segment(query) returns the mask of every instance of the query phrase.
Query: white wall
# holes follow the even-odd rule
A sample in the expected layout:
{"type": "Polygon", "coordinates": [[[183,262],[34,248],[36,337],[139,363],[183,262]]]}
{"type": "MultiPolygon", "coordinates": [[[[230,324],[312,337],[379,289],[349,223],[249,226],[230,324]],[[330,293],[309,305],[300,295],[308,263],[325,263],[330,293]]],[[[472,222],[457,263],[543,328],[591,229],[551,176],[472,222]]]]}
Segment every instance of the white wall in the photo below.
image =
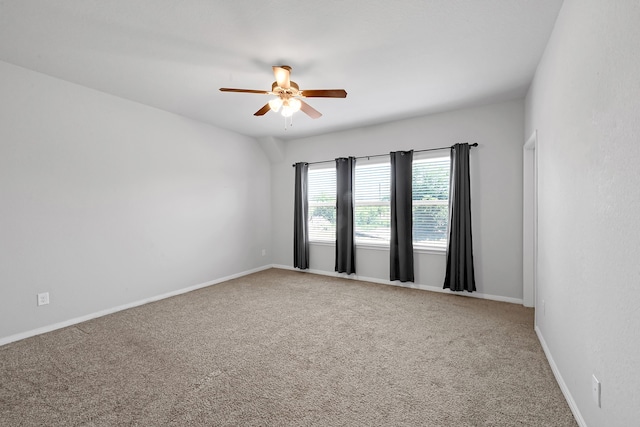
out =
{"type": "Polygon", "coordinates": [[[636,0],[566,0],[527,98],[525,136],[538,129],[539,215],[539,253],[537,307],[545,300],[546,311],[537,313],[537,328],[567,395],[583,426],[631,426],[640,424],[640,229],[638,220],[640,211],[640,99],[640,3],[636,0]],[[592,373],[602,382],[602,407],[598,408],[592,399],[591,386],[592,373]]]}
{"type": "Polygon", "coordinates": [[[188,119],[0,62],[0,340],[53,324],[246,271],[271,262],[260,254],[263,248],[270,250],[270,163],[256,141],[188,119]],[[51,305],[36,308],[36,293],[50,291],[51,305]]]}
{"type": "MultiPolygon", "coordinates": [[[[504,103],[456,111],[321,136],[289,141],[284,144],[284,161],[272,165],[273,221],[273,263],[289,266],[293,266],[293,163],[300,161],[312,162],[332,159],[341,156],[363,156],[399,150],[437,148],[461,142],[479,143],[479,147],[471,150],[472,205],[474,248],[477,288],[479,293],[517,301],[522,300],[522,148],[524,128],[524,101],[512,101],[504,103]]],[[[441,288],[443,284],[446,259],[445,254],[417,253],[415,257],[416,284],[441,288]]],[[[383,280],[389,280],[389,251],[358,248],[356,255],[356,268],[359,276],[383,280]]],[[[310,249],[310,269],[334,272],[334,246],[312,245],[310,249]]]]}

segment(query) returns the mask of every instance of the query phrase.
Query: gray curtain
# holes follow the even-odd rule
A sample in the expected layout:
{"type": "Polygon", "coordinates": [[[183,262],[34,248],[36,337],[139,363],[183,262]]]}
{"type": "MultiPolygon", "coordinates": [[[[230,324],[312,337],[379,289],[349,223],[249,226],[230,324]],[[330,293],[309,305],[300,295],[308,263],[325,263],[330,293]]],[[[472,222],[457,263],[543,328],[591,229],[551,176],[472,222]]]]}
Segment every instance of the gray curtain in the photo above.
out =
{"type": "Polygon", "coordinates": [[[413,151],[399,152],[390,152],[391,160],[391,225],[390,248],[390,281],[398,280],[402,282],[414,281],[413,249],[412,240],[412,165],[413,151]]]}
{"type": "Polygon", "coordinates": [[[354,219],[353,185],[354,181],[355,164],[356,160],[354,156],[349,158],[336,158],[336,181],[337,187],[336,210],[336,236],[335,259],[335,271],[342,273],[352,274],[356,272],[355,266],[354,219]]]}
{"type": "Polygon", "coordinates": [[[294,267],[302,269],[309,269],[309,256],[308,217],[308,163],[295,163],[295,185],[294,208],[294,267]]]}
{"type": "Polygon", "coordinates": [[[447,251],[447,263],[445,280],[443,288],[448,288],[454,291],[465,291],[472,292],[476,290],[474,272],[471,223],[470,184],[469,161],[469,144],[456,144],[451,147],[450,200],[450,214],[449,227],[450,233],[447,251]]]}

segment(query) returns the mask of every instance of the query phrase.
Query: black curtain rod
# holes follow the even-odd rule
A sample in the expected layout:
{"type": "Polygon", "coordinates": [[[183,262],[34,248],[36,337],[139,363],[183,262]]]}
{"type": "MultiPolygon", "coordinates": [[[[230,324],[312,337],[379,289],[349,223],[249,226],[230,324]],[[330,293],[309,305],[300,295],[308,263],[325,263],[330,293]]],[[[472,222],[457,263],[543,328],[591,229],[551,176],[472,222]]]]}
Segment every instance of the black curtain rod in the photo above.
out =
{"type": "MultiPolygon", "coordinates": [[[[453,147],[451,146],[449,147],[444,147],[427,149],[419,150],[414,150],[414,152],[424,152],[440,150],[449,149],[453,147]]],[[[375,157],[389,156],[388,152],[387,154],[379,154],[375,155],[363,156],[356,157],[356,159],[370,158],[375,157]]],[[[311,162],[307,162],[308,165],[315,164],[326,163],[335,161],[335,159],[331,160],[311,162]]],[[[479,143],[472,143],[474,144],[470,144],[470,147],[477,147],[479,143]]],[[[293,167],[295,167],[295,164],[292,164],[293,167]]]]}

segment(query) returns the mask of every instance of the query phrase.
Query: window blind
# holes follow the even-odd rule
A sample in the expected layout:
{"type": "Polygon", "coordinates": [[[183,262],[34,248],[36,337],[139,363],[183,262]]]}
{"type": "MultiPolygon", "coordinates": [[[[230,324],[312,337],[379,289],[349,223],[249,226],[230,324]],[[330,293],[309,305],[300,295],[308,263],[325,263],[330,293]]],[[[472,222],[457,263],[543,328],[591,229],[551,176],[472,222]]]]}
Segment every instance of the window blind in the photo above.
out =
{"type": "Polygon", "coordinates": [[[354,190],[355,195],[354,212],[356,243],[384,243],[388,244],[390,237],[390,163],[386,162],[377,164],[361,165],[356,164],[354,190]]]}
{"type": "Polygon", "coordinates": [[[448,157],[431,158],[414,160],[413,165],[412,185],[413,213],[413,240],[415,245],[432,246],[446,248],[449,208],[449,185],[450,161],[448,157]]]}
{"type": "Polygon", "coordinates": [[[329,168],[319,168],[309,169],[308,174],[308,191],[309,213],[309,241],[318,241],[335,242],[336,236],[336,174],[335,167],[329,168]]]}

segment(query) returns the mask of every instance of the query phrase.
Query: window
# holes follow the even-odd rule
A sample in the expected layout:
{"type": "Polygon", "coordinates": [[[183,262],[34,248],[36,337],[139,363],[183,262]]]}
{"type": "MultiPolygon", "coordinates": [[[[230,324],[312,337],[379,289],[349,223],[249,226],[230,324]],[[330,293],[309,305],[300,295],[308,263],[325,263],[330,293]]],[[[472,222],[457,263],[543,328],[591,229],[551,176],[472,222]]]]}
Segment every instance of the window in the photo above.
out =
{"type": "MultiPolygon", "coordinates": [[[[448,237],[449,185],[450,161],[448,154],[444,156],[440,153],[427,152],[414,154],[412,183],[413,191],[413,240],[415,247],[445,249],[448,237]]],[[[368,162],[363,159],[356,163],[354,190],[354,215],[356,244],[390,245],[390,163],[388,159],[383,163],[368,162]]],[[[334,165],[329,167],[309,169],[309,241],[320,242],[334,242],[336,230],[336,174],[334,165]]]]}
{"type": "Polygon", "coordinates": [[[335,242],[336,234],[336,172],[335,167],[322,169],[310,168],[308,172],[308,189],[309,219],[308,223],[309,229],[309,241],[320,241],[335,242]]]}
{"type": "Polygon", "coordinates": [[[388,160],[386,163],[370,164],[365,163],[360,165],[356,162],[354,190],[354,223],[356,243],[388,244],[390,239],[390,164],[388,160]]]}
{"type": "Polygon", "coordinates": [[[426,246],[446,249],[448,235],[449,193],[450,160],[448,156],[435,158],[414,158],[412,176],[413,224],[413,242],[417,247],[426,246]]]}

